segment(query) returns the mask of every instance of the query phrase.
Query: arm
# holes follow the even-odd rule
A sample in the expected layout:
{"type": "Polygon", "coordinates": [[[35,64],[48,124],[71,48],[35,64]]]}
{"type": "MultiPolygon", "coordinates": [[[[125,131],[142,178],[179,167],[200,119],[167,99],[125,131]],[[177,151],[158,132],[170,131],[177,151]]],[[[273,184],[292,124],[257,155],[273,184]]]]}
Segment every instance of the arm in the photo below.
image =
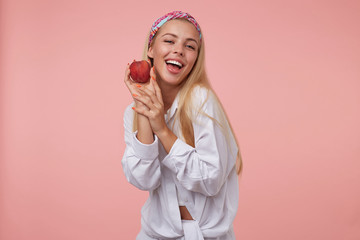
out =
{"type": "MultiPolygon", "coordinates": [[[[155,94],[146,90],[140,91],[140,95],[135,98],[149,108],[147,110],[134,108],[134,110],[148,118],[152,129],[154,133],[160,140],[168,154],[161,162],[172,171],[173,171],[180,183],[188,190],[198,192],[208,196],[213,196],[218,193],[229,175],[230,171],[235,170],[237,147],[233,137],[229,136],[231,148],[227,143],[224,133],[214,120],[208,117],[209,116],[218,120],[221,118],[217,106],[216,98],[205,89],[199,87],[195,95],[201,109],[206,114],[197,114],[196,123],[193,123],[195,140],[195,149],[176,137],[176,135],[165,125],[163,103],[160,90],[155,81],[153,81],[155,90],[155,94]]],[[[231,133],[226,123],[226,132],[231,133]]]]}
{"type": "Polygon", "coordinates": [[[158,157],[159,154],[158,149],[158,140],[157,136],[152,144],[145,144],[140,142],[136,136],[137,132],[132,132],[132,124],[133,112],[130,105],[126,110],[124,118],[125,140],[126,146],[124,154],[122,160],[122,164],[125,175],[128,181],[133,185],[142,190],[152,190],[156,188],[160,185],[160,176],[161,178],[160,163],[158,157]]]}
{"type": "MultiPolygon", "coordinates": [[[[146,106],[141,102],[137,100],[136,99],[136,95],[137,97],[140,93],[138,92],[142,92],[142,89],[146,90],[150,92],[154,92],[155,91],[153,86],[154,85],[150,82],[143,84],[136,83],[130,80],[130,72],[129,63],[125,72],[125,76],[124,81],[134,99],[135,104],[133,110],[134,108],[144,110],[148,110],[148,107],[146,106]]],[[[140,114],[138,114],[137,119],[137,128],[138,130],[137,137],[140,141],[141,142],[145,144],[149,144],[153,142],[154,140],[154,135],[150,125],[149,119],[146,117],[140,114]]],[[[155,75],[153,67],[150,72],[151,77],[152,77],[156,76],[155,75]]]]}
{"type": "Polygon", "coordinates": [[[152,133],[158,137],[167,153],[169,152],[177,137],[168,127],[165,121],[164,116],[164,105],[161,90],[157,84],[153,67],[152,71],[153,75],[151,77],[150,84],[148,84],[152,86],[153,91],[145,88],[138,89],[138,94],[134,97],[135,101],[139,103],[139,106],[145,106],[143,107],[137,107],[133,108],[144,121],[146,121],[146,126],[150,128],[152,133]]]}
{"type": "MultiPolygon", "coordinates": [[[[149,120],[145,117],[139,114],[137,117],[137,127],[138,131],[134,132],[132,130],[133,127],[134,113],[131,108],[134,107],[142,109],[147,109],[142,103],[135,100],[135,104],[129,105],[125,111],[124,118],[125,140],[126,146],[122,161],[123,169],[126,177],[129,182],[141,190],[151,190],[159,186],[161,173],[160,170],[160,166],[158,158],[158,139],[154,135],[150,126],[149,120]]],[[[152,84],[142,85],[133,83],[129,77],[130,72],[128,64],[125,75],[125,83],[132,95],[138,94],[139,88],[151,88],[152,84]]],[[[154,74],[152,69],[151,75],[154,74]]]]}

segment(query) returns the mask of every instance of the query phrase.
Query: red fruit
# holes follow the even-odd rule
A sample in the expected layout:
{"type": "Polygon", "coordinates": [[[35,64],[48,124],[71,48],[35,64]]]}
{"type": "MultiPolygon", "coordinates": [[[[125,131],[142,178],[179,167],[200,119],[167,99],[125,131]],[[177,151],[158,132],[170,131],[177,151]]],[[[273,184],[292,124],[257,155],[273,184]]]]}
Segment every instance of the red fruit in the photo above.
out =
{"type": "Polygon", "coordinates": [[[139,61],[135,61],[131,63],[130,68],[130,75],[132,80],[138,83],[145,83],[149,81],[150,77],[150,71],[151,67],[149,63],[147,61],[143,60],[139,61]]]}

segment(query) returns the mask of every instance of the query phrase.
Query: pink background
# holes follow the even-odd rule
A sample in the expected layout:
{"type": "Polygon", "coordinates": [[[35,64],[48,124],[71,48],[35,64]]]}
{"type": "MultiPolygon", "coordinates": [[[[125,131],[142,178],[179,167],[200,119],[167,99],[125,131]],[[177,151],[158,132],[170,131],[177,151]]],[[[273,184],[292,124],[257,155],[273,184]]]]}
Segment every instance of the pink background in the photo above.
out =
{"type": "Polygon", "coordinates": [[[246,240],[282,239],[301,240],[355,240],[360,239],[360,81],[360,2],[356,0],[304,1],[275,0],[235,1],[134,1],[70,0],[64,1],[26,0],[1,0],[1,91],[0,240],[63,240],[134,239],[140,228],[140,210],[148,195],[127,183],[122,170],[121,159],[124,148],[122,115],[131,98],[123,83],[124,70],[127,63],[140,58],[146,34],[154,20],[170,10],[188,11],[196,17],[202,27],[206,43],[208,72],[213,86],[225,106],[238,137],[244,161],[244,173],[241,179],[239,210],[234,223],[237,239],[246,240]]]}

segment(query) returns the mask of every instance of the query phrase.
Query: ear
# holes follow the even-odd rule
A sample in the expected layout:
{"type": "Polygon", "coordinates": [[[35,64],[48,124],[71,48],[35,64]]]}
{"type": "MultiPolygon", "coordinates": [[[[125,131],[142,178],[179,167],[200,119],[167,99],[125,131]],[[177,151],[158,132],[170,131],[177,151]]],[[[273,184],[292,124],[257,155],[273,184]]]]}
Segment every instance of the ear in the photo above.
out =
{"type": "Polygon", "coordinates": [[[151,45],[148,50],[147,56],[150,58],[153,58],[153,49],[151,45]]]}

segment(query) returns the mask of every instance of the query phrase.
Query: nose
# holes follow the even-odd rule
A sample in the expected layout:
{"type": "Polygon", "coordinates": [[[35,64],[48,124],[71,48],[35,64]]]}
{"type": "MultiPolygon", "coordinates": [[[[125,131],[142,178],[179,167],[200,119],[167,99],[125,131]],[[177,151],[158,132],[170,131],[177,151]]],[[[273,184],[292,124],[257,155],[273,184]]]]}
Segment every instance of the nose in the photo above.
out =
{"type": "Polygon", "coordinates": [[[173,50],[173,52],[180,55],[181,56],[183,56],[183,49],[181,45],[179,44],[175,44],[173,50]]]}

